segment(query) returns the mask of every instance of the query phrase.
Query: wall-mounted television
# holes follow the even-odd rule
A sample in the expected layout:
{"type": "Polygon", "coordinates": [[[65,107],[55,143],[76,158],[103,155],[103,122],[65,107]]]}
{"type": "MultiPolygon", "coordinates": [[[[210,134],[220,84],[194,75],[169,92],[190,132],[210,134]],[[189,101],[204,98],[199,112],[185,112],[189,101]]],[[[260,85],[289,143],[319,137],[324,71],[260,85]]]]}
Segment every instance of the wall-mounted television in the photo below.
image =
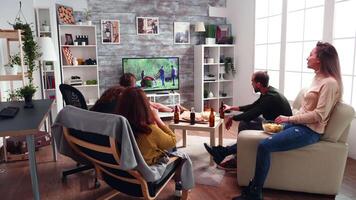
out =
{"type": "Polygon", "coordinates": [[[137,79],[136,86],[141,88],[146,91],[151,91],[174,90],[179,90],[179,57],[150,57],[148,58],[122,58],[122,65],[123,73],[131,73],[135,75],[137,79]]]}

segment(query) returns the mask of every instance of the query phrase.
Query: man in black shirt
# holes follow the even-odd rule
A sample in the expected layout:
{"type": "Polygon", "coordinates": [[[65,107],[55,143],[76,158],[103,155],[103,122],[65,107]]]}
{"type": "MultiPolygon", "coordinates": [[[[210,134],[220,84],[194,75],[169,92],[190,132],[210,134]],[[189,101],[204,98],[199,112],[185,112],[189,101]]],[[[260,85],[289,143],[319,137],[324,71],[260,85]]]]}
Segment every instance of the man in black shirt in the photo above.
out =
{"type": "MultiPolygon", "coordinates": [[[[274,88],[271,86],[269,86],[269,77],[267,72],[257,71],[252,76],[251,80],[255,93],[260,92],[261,94],[259,98],[253,103],[249,105],[241,106],[234,106],[224,105],[224,111],[239,111],[243,112],[243,113],[227,118],[225,124],[227,130],[229,130],[232,124],[232,120],[240,122],[238,128],[238,133],[243,130],[263,130],[262,125],[262,120],[273,120],[280,115],[291,116],[292,112],[288,100],[274,88]]],[[[211,147],[204,142],[205,149],[213,156],[213,160],[221,167],[227,169],[236,169],[236,158],[227,161],[222,163],[226,156],[231,155],[236,155],[237,149],[237,144],[225,147],[221,146],[211,147]]]]}

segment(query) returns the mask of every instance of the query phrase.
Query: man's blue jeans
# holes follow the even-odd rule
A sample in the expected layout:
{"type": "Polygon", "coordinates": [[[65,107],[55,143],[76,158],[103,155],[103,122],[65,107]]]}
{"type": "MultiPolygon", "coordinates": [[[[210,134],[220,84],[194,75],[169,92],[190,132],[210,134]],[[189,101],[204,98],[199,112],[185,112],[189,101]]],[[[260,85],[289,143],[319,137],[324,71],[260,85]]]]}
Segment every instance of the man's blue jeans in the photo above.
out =
{"type": "MultiPolygon", "coordinates": [[[[265,120],[261,117],[259,117],[250,121],[240,121],[239,124],[238,129],[238,133],[244,130],[263,130],[262,125],[262,121],[265,120]]],[[[234,144],[229,146],[226,146],[226,156],[231,155],[236,155],[237,151],[237,143],[234,144]]]]}
{"type": "Polygon", "coordinates": [[[281,132],[265,139],[261,141],[258,147],[256,160],[256,164],[254,182],[256,186],[264,187],[263,186],[266,178],[270,168],[271,152],[287,151],[299,148],[316,143],[320,140],[321,135],[307,127],[303,125],[297,124],[285,124],[284,130],[281,132]]]}

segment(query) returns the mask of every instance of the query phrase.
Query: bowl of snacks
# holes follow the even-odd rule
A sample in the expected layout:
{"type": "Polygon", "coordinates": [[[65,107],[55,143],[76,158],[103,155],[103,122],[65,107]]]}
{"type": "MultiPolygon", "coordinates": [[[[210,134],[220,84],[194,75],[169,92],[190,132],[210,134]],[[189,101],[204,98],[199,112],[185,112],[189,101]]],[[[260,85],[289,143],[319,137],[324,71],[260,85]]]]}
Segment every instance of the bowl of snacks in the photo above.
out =
{"type": "Polygon", "coordinates": [[[269,134],[274,134],[279,132],[283,130],[283,126],[282,124],[278,124],[273,121],[269,120],[267,120],[262,122],[262,126],[264,131],[265,132],[269,134]]]}

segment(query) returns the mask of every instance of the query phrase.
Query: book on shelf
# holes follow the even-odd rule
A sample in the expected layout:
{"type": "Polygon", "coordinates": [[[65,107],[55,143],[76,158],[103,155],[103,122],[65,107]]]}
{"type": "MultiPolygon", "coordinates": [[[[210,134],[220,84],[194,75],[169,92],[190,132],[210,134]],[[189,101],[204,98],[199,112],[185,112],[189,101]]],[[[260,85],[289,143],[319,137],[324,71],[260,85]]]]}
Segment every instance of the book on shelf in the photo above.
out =
{"type": "Polygon", "coordinates": [[[45,87],[45,89],[55,89],[55,79],[54,75],[46,75],[45,79],[43,80],[46,80],[45,87]]]}

